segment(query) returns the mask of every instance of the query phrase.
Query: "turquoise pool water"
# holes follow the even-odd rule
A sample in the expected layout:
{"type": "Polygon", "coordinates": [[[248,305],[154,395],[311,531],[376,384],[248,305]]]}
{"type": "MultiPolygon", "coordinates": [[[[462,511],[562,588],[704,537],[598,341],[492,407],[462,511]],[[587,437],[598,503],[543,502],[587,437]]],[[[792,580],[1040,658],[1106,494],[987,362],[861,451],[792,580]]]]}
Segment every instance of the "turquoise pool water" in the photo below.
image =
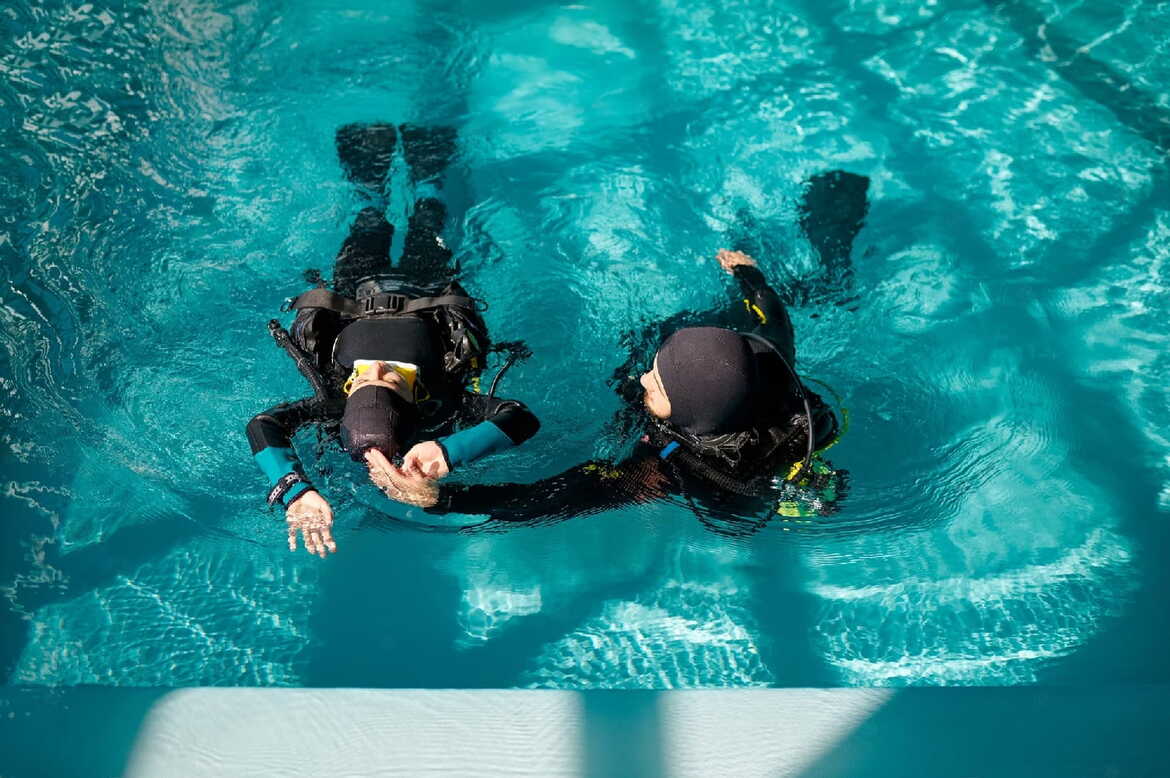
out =
{"type": "MultiPolygon", "coordinates": [[[[0,658],[8,684],[646,687],[1166,682],[1170,466],[1170,278],[1170,11],[1165,4],[1108,2],[605,2],[583,5],[508,3],[156,2],[16,5],[0,10],[0,372],[4,543],[0,545],[0,658]],[[310,458],[336,508],[339,554],[325,561],[285,551],[282,522],[262,508],[265,485],[251,459],[242,429],[253,413],[307,390],[264,326],[311,268],[327,269],[359,204],[335,162],[333,129],[349,121],[454,123],[462,145],[452,171],[460,220],[450,237],[471,289],[492,302],[486,317],[496,339],[526,338],[536,355],[510,371],[504,387],[539,413],[544,429],[526,446],[461,474],[465,480],[533,480],[628,447],[608,426],[619,401],[603,380],[625,357],[618,340],[646,322],[731,299],[712,257],[745,207],[761,224],[761,267],[776,282],[813,264],[796,224],[796,204],[807,177],[837,167],[871,177],[869,218],[854,247],[857,303],[794,308],[801,370],[836,387],[852,415],[852,428],[830,458],[853,475],[843,511],[812,526],[778,521],[747,539],[711,534],[683,504],[653,503],[547,526],[484,535],[425,531],[410,508],[389,506],[338,452],[310,458]]],[[[410,193],[398,190],[391,205],[401,222],[410,193]]]]}

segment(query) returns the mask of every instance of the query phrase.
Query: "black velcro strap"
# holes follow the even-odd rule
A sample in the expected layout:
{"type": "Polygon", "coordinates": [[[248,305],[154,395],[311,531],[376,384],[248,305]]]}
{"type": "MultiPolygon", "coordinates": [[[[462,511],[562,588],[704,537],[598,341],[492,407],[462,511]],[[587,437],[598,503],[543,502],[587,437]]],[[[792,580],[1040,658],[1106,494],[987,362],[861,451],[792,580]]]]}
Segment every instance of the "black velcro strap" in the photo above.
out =
{"type": "Polygon", "coordinates": [[[269,493],[267,499],[267,504],[270,508],[279,502],[283,506],[283,498],[293,486],[298,483],[308,483],[308,480],[301,474],[295,471],[291,471],[280,478],[272,488],[269,493]]]}

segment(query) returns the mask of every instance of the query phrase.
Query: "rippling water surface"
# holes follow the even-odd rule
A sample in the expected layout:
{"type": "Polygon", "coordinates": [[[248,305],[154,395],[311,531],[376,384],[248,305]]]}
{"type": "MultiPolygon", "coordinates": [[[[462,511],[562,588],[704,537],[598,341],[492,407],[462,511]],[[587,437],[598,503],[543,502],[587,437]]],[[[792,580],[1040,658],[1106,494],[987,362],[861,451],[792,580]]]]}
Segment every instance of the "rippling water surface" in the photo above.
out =
{"type": "MultiPolygon", "coordinates": [[[[12,684],[671,687],[749,685],[1012,684],[1063,681],[1170,680],[1166,664],[1170,479],[1170,173],[1170,12],[1164,2],[603,2],[585,5],[503,3],[155,2],[10,4],[0,11],[0,457],[6,543],[0,545],[0,661],[12,684]],[[814,267],[796,220],[804,180],[840,168],[871,177],[869,217],[853,248],[856,302],[813,301],[793,309],[801,370],[840,391],[853,425],[830,458],[852,474],[842,511],[811,523],[777,520],[745,539],[711,533],[682,502],[643,505],[547,526],[475,534],[423,531],[409,508],[387,506],[338,452],[310,458],[337,510],[338,555],[326,561],[286,552],[281,522],[263,509],[264,486],[242,432],[251,414],[307,390],[264,327],[284,299],[302,290],[306,269],[328,269],[359,203],[339,171],[332,141],[338,124],[379,119],[457,125],[461,139],[450,191],[459,219],[451,235],[469,287],[492,302],[487,319],[496,339],[526,338],[537,356],[510,371],[505,388],[542,416],[543,432],[523,448],[463,473],[465,480],[536,480],[594,456],[620,457],[629,447],[608,424],[619,402],[603,380],[624,358],[622,334],[682,310],[707,310],[732,298],[712,258],[744,211],[756,219],[762,268],[777,283],[814,267]]],[[[401,221],[411,194],[400,186],[390,209],[401,221]]]]}

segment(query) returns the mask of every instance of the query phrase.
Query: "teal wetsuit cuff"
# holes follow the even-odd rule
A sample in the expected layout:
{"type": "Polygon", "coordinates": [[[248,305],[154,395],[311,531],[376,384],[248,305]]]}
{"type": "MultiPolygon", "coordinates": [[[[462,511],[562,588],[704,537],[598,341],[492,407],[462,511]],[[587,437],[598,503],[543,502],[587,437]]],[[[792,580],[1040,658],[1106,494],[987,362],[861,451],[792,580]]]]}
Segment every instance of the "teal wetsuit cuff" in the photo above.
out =
{"type": "Polygon", "coordinates": [[[270,485],[274,485],[286,475],[299,469],[299,462],[291,448],[270,446],[256,453],[254,458],[260,468],[269,481],[270,485]]]}
{"type": "Polygon", "coordinates": [[[303,474],[299,461],[291,448],[269,446],[255,454],[254,458],[272,486],[267,499],[269,506],[279,503],[286,508],[295,500],[314,487],[303,474]]]}
{"type": "Polygon", "coordinates": [[[490,421],[484,421],[474,427],[437,439],[445,451],[451,468],[472,462],[488,454],[508,449],[514,445],[511,439],[498,427],[490,421]]]}
{"type": "Polygon", "coordinates": [[[443,456],[446,465],[449,472],[454,469],[454,464],[452,463],[451,456],[444,444],[443,439],[440,439],[435,441],[439,448],[443,456]]]}

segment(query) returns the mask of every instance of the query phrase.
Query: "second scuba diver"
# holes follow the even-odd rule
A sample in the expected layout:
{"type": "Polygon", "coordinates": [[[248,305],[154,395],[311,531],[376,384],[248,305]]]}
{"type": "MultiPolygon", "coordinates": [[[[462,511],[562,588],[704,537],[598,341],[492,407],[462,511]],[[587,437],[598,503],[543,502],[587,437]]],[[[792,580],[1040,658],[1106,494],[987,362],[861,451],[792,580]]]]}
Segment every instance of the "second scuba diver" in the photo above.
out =
{"type": "MultiPolygon", "coordinates": [[[[314,422],[339,431],[342,444],[355,461],[366,463],[375,482],[394,498],[417,503],[431,501],[410,492],[426,479],[383,476],[397,471],[390,461],[405,451],[404,468],[437,476],[488,454],[522,443],[538,431],[539,421],[522,403],[467,391],[465,385],[477,381],[489,348],[488,336],[476,302],[453,278],[452,254],[441,237],[447,209],[436,197],[416,199],[400,263],[392,268],[389,257],[394,227],[385,219],[385,186],[400,133],[390,124],[352,125],[339,128],[336,139],[341,164],[362,195],[381,205],[367,207],[358,214],[334,263],[332,291],[320,283],[291,303],[297,314],[289,334],[274,319],[269,328],[314,388],[316,396],[274,407],[255,416],[246,427],[254,458],[271,484],[267,503],[285,508],[290,550],[295,550],[299,532],[308,551],[323,556],[335,550],[332,508],[307,477],[290,441],[297,428],[314,422]],[[406,451],[420,436],[425,442],[406,451]]],[[[441,188],[441,176],[454,151],[455,131],[449,128],[401,125],[403,153],[414,183],[441,188]]]]}
{"type": "MultiPolygon", "coordinates": [[[[636,379],[629,373],[640,358],[637,354],[615,373],[619,392],[630,404],[644,407],[642,432],[631,455],[617,464],[594,460],[533,484],[455,485],[442,487],[428,511],[488,515],[492,519],[511,522],[549,521],[598,512],[624,504],[682,495],[710,529],[737,535],[757,530],[773,516],[794,509],[774,500],[763,519],[745,520],[741,515],[757,513],[763,496],[775,498],[778,483],[818,490],[827,497],[813,502],[818,513],[831,511],[845,484],[817,454],[835,442],[840,431],[836,415],[797,375],[793,328],[782,298],[768,285],[755,260],[743,251],[721,250],[716,257],[721,267],[737,280],[743,303],[736,314],[755,327],[745,334],[729,326],[693,326],[677,328],[678,322],[702,318],[686,313],[660,325],[659,332],[675,331],[662,341],[648,370],[636,379]],[[716,510],[700,513],[696,501],[716,510]],[[730,524],[719,518],[731,514],[730,524]]],[[[851,279],[850,249],[867,213],[868,178],[839,171],[814,176],[804,194],[800,226],[819,257],[822,286],[847,287],[851,279]]],[[[794,284],[784,290],[789,302],[817,297],[814,289],[794,284]]],[[[416,474],[439,475],[407,462],[416,474]]],[[[727,315],[716,315],[719,324],[729,324],[727,315]]]]}

